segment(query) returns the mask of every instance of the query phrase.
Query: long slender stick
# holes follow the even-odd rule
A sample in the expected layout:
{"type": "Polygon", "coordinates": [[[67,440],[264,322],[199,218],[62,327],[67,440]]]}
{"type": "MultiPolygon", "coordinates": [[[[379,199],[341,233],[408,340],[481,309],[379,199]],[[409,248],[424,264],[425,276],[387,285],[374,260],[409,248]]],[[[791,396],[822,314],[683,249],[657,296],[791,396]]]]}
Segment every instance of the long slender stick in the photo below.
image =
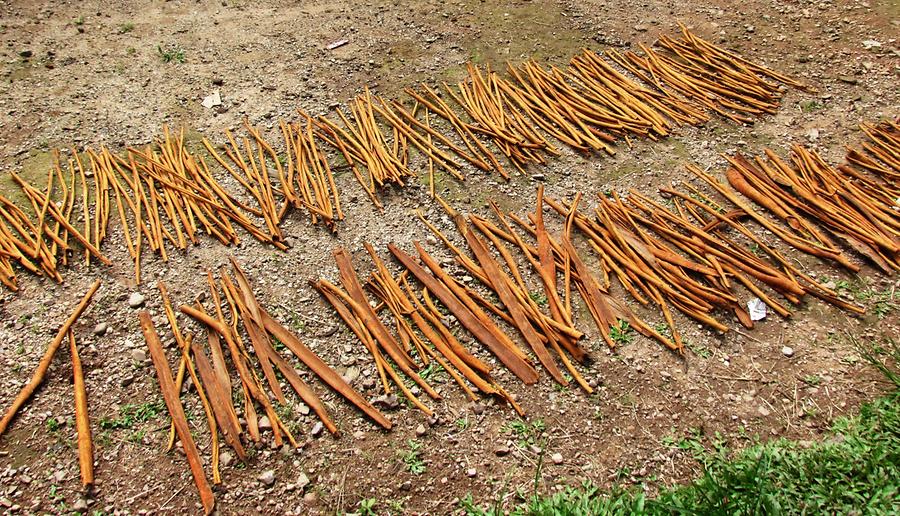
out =
{"type": "Polygon", "coordinates": [[[78,446],[79,452],[79,463],[83,488],[94,484],[93,461],[93,451],[87,401],[87,397],[81,360],[78,353],[76,340],[71,328],[68,333],[74,380],[74,399],[78,446]]]}
{"type": "Polygon", "coordinates": [[[0,437],[4,434],[8,426],[16,414],[43,381],[44,377],[57,350],[73,325],[90,304],[93,296],[99,288],[101,283],[98,278],[93,284],[49,345],[31,379],[21,390],[0,422],[0,437]]]}

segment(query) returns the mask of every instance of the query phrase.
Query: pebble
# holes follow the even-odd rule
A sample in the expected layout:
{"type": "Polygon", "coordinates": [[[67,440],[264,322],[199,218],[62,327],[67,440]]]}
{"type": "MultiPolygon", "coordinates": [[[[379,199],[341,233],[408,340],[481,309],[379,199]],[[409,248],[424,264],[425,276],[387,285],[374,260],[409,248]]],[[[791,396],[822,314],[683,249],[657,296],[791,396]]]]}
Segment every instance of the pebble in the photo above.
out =
{"type": "Polygon", "coordinates": [[[258,424],[258,426],[260,430],[268,430],[272,428],[272,424],[270,420],[267,416],[263,416],[259,419],[258,424]]]}
{"type": "Polygon", "coordinates": [[[472,412],[477,415],[481,415],[484,411],[484,407],[482,404],[478,403],[474,403],[472,406],[472,412]]]}
{"type": "Polygon", "coordinates": [[[792,347],[788,346],[784,346],[782,349],[782,352],[784,356],[790,358],[794,356],[795,352],[795,351],[792,347]]]}
{"type": "Polygon", "coordinates": [[[470,478],[473,478],[477,476],[477,470],[474,468],[470,468],[466,471],[466,475],[470,478]]]}
{"type": "Polygon", "coordinates": [[[354,432],[353,437],[358,440],[364,439],[365,435],[365,432],[361,430],[357,430],[359,431],[354,432]]]}
{"type": "Polygon", "coordinates": [[[311,483],[310,479],[308,477],[304,472],[300,472],[300,473],[297,479],[296,486],[298,489],[302,490],[311,483]]]}
{"type": "Polygon", "coordinates": [[[360,372],[358,367],[349,367],[343,376],[344,380],[348,383],[351,383],[359,377],[360,372]]]}
{"type": "Polygon", "coordinates": [[[222,466],[227,467],[233,462],[233,456],[230,452],[226,451],[222,451],[219,456],[219,461],[222,466]]]}
{"type": "Polygon", "coordinates": [[[765,417],[769,415],[770,415],[770,410],[763,406],[759,406],[757,412],[758,410],[759,415],[765,417]]]}
{"type": "Polygon", "coordinates": [[[83,512],[88,509],[88,505],[87,501],[83,498],[78,498],[71,508],[76,512],[83,512]]]}
{"type": "Polygon", "coordinates": [[[320,422],[316,422],[312,428],[310,433],[314,437],[318,437],[322,432],[324,427],[322,423],[320,422]]]}
{"type": "Polygon", "coordinates": [[[131,358],[136,362],[141,363],[146,362],[147,358],[146,352],[142,349],[133,349],[130,354],[131,358]]]}
{"type": "Polygon", "coordinates": [[[555,453],[551,455],[551,460],[552,460],[554,464],[559,465],[563,463],[563,456],[559,453],[555,453]]]}
{"type": "Polygon", "coordinates": [[[137,308],[143,306],[145,302],[145,297],[141,294],[137,292],[133,292],[135,293],[131,293],[128,299],[128,305],[132,308],[137,308]]]}
{"type": "Polygon", "coordinates": [[[427,432],[427,430],[425,426],[421,424],[419,424],[415,431],[416,435],[419,437],[424,436],[427,432]]]}
{"type": "Polygon", "coordinates": [[[101,322],[96,325],[93,331],[95,335],[100,336],[104,335],[108,330],[108,324],[104,322],[101,322]]]}
{"type": "Polygon", "coordinates": [[[258,481],[267,486],[272,486],[275,482],[275,475],[274,471],[270,469],[265,471],[258,476],[258,481]]]}
{"type": "Polygon", "coordinates": [[[386,408],[391,409],[396,409],[399,405],[399,401],[396,395],[392,394],[388,395],[383,395],[378,397],[373,400],[373,405],[380,405],[386,408]]]}
{"type": "Polygon", "coordinates": [[[299,411],[301,415],[308,415],[310,411],[310,408],[305,404],[301,403],[298,407],[298,411],[299,411]]]}
{"type": "Polygon", "coordinates": [[[503,447],[499,447],[494,450],[494,454],[499,457],[507,456],[510,452],[510,448],[504,446],[503,447]]]}

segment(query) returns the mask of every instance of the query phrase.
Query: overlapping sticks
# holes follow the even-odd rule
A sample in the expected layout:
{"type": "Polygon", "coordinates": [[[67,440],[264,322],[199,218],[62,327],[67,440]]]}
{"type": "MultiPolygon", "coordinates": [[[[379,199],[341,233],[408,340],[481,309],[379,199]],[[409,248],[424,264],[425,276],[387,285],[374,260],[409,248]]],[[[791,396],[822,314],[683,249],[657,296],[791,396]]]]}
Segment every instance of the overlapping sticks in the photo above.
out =
{"type": "Polygon", "coordinates": [[[176,435],[182,442],[205,509],[210,511],[214,503],[199,452],[189,432],[185,435],[180,395],[185,377],[189,374],[205,412],[210,433],[211,465],[213,484],[221,483],[219,468],[220,445],[219,434],[240,460],[247,460],[246,441],[257,442],[261,441],[260,408],[270,422],[274,442],[278,447],[286,442],[296,447],[298,443],[286,422],[279,415],[276,405],[288,403],[275,372],[281,375],[304,403],[318,416],[327,430],[337,436],[340,432],[321,399],[301,377],[275,343],[280,343],[325,383],[383,428],[390,429],[393,424],[291,332],[275,320],[257,300],[247,277],[236,262],[232,260],[232,271],[222,268],[218,283],[209,272],[206,278],[213,307],[211,312],[200,302],[180,306],[179,310],[206,329],[206,337],[182,331],[165,284],[158,283],[164,313],[179,349],[179,363],[174,378],[149,312],[141,312],[141,325],[155,365],[163,394],[172,419],[168,448],[172,448],[176,435]],[[243,409],[238,409],[233,398],[233,386],[242,393],[243,409]],[[233,384],[232,371],[237,371],[238,384],[233,384]]]}
{"type": "MultiPolygon", "coordinates": [[[[199,152],[188,150],[183,134],[164,133],[152,146],[117,155],[104,148],[72,154],[64,165],[58,157],[43,191],[14,174],[33,214],[0,196],[0,281],[14,291],[17,287],[14,264],[61,281],[58,264],[67,264],[79,244],[88,265],[94,260],[109,264],[101,250],[112,211],[117,212],[128,252],[135,263],[135,278],[138,283],[144,246],[166,261],[171,250],[184,250],[204,232],[226,245],[238,242],[238,225],[259,240],[285,249],[282,222],[291,208],[305,210],[313,224],[321,224],[333,231],[344,216],[332,171],[349,167],[373,203],[381,209],[378,191],[391,183],[402,187],[417,174],[411,151],[414,147],[427,163],[430,193],[434,198],[437,169],[464,181],[465,166],[510,177],[501,159],[521,171],[560,153],[554,139],[578,151],[615,153],[612,144],[621,138],[666,136],[677,125],[704,123],[710,110],[739,122],[752,123],[752,116],[775,111],[784,85],[805,88],[802,83],[706,42],[683,27],[680,39],[661,37],[657,48],[642,47],[643,54],[609,52],[610,61],[587,49],[574,57],[566,68],[545,68],[532,61],[507,67],[508,77],[468,63],[466,78],[455,85],[444,84],[440,92],[425,85],[406,90],[413,103],[384,99],[366,90],[330,117],[302,114],[301,122],[279,122],[282,143],[267,140],[259,129],[244,121],[244,136],[225,131],[226,144],[218,148],[204,137],[203,148],[239,188],[227,189],[199,152]],[[329,159],[322,143],[344,160],[329,159]]],[[[895,163],[896,158],[876,144],[873,151],[895,163]]]]}

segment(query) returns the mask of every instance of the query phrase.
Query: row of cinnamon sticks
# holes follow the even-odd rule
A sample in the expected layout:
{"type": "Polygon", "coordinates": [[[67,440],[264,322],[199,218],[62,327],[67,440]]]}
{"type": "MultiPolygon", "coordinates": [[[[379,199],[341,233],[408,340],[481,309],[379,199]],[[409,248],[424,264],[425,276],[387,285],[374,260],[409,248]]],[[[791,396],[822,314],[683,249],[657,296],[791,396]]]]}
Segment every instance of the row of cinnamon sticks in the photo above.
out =
{"type": "MultiPolygon", "coordinates": [[[[752,161],[740,155],[728,156],[727,184],[690,164],[687,170],[712,191],[708,193],[691,183],[661,189],[662,203],[632,189],[627,196],[600,196],[592,214],[579,211],[580,193],[569,202],[545,198],[540,186],[535,211],[523,218],[491,205],[497,222],[475,215],[463,216],[437,197],[466,244],[460,247],[419,212],[418,217],[451,252],[457,263],[495,297],[495,302],[460,280],[416,242],[417,260],[392,244],[387,247],[403,268],[399,277],[392,274],[371,245],[364,245],[375,267],[367,286],[378,303],[370,303],[346,249],[335,250],[341,287],[321,278],[314,284],[373,356],[387,393],[392,389],[388,377],[421,411],[432,412],[403,382],[391,363],[435,400],[438,394],[416,372],[436,359],[471,399],[477,391],[503,394],[498,384],[485,387],[475,359],[450,332],[441,311],[446,310],[520,380],[531,385],[538,377],[532,356],[558,384],[567,385],[572,378],[587,391],[591,390],[574,365],[587,362],[588,354],[579,342],[583,334],[574,324],[571,293],[577,289],[608,346],[615,347],[612,331],[624,321],[637,331],[682,354],[685,346],[674,316],[675,310],[721,333],[731,329],[718,312],[728,311],[747,329],[755,325],[743,299],[751,294],[784,318],[809,295],[859,315],[865,310],[804,271],[776,245],[759,236],[752,222],[790,247],[857,272],[860,267],[835,240],[890,273],[897,268],[898,218],[895,201],[884,196],[869,176],[828,166],[815,152],[795,145],[789,165],[772,152],[752,161]],[[650,325],[612,293],[620,288],[641,306],[655,306],[662,312],[663,324],[650,325]],[[599,268],[588,267],[572,239],[576,230],[599,258],[599,268]],[[546,206],[563,218],[561,234],[555,237],[546,230],[543,213],[546,206]],[[518,332],[531,355],[491,320],[492,314],[518,332]],[[540,306],[528,284],[527,277],[538,278],[546,309],[540,306]],[[524,257],[528,267],[522,268],[515,252],[524,257]],[[411,283],[414,278],[421,286],[419,296],[411,283]]],[[[892,169],[889,145],[881,144],[882,162],[892,169]]],[[[893,131],[889,124],[881,124],[881,131],[893,131]]],[[[896,142],[892,132],[885,139],[896,142]]]]}
{"type": "Polygon", "coordinates": [[[435,197],[439,171],[464,181],[466,164],[482,172],[496,171],[507,179],[510,175],[489,145],[521,172],[530,164],[543,164],[560,153],[554,139],[578,151],[615,153],[611,145],[619,138],[665,136],[677,125],[704,123],[709,109],[740,122],[752,122],[750,115],[774,112],[783,85],[805,88],[800,82],[709,43],[682,27],[681,39],[660,37],[658,50],[643,47],[644,55],[608,53],[610,61],[587,49],[572,59],[568,68],[544,68],[532,61],[507,68],[509,78],[468,63],[466,79],[453,86],[444,83],[442,93],[424,85],[406,90],[413,105],[378,97],[367,90],[348,103],[348,114],[337,108],[337,120],[300,111],[302,122],[280,122],[281,143],[267,140],[259,129],[244,121],[245,137],[225,131],[226,143],[218,148],[204,137],[203,148],[240,188],[232,191],[224,187],[201,153],[189,150],[183,132],[171,135],[166,127],[154,146],[141,149],[129,148],[123,157],[104,148],[71,154],[66,168],[58,156],[43,191],[13,174],[34,213],[28,214],[10,200],[0,197],[0,283],[17,290],[13,262],[31,272],[62,280],[57,265],[67,264],[76,240],[89,266],[92,259],[111,264],[100,251],[113,209],[117,212],[139,284],[143,246],[166,260],[171,249],[183,250],[203,232],[228,245],[238,242],[237,225],[259,240],[285,249],[281,225],[290,208],[306,210],[313,224],[321,223],[332,231],[344,216],[333,171],[349,167],[375,206],[382,207],[377,191],[389,184],[404,186],[420,167],[427,168],[430,194],[435,197]],[[327,154],[320,143],[327,143],[343,162],[327,154]],[[425,162],[414,162],[410,151],[415,147],[425,162]],[[611,65],[615,64],[633,75],[627,76],[611,65]]]}

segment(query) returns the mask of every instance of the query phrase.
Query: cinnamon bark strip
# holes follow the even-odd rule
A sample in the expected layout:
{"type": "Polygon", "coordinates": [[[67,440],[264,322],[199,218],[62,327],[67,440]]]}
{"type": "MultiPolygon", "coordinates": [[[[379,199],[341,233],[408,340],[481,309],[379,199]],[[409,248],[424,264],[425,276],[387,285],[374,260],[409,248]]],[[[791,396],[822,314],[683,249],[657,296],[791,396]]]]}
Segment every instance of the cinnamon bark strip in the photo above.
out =
{"type": "Polygon", "coordinates": [[[204,472],[202,462],[197,448],[192,437],[181,402],[176,391],[170,368],[157,333],[155,329],[149,312],[145,310],[139,313],[140,322],[157,374],[162,394],[168,410],[176,426],[176,431],[182,444],[206,515],[211,514],[215,505],[215,498],[204,472]]]}
{"type": "Polygon", "coordinates": [[[92,285],[48,346],[32,377],[18,394],[0,422],[0,436],[3,435],[20,408],[26,403],[43,380],[55,354],[69,331],[83,312],[88,308],[95,293],[100,287],[101,282],[98,278],[92,285]]]}
{"type": "MultiPolygon", "coordinates": [[[[433,293],[474,336],[487,347],[518,377],[527,384],[537,383],[538,374],[534,367],[512,350],[497,335],[503,333],[482,311],[474,312],[453,292],[440,280],[430,274],[424,269],[412,258],[393,244],[389,244],[389,250],[429,291],[433,293]]],[[[416,247],[423,259],[430,258],[416,241],[416,247]]]]}
{"type": "Polygon", "coordinates": [[[80,359],[74,334],[70,328],[68,335],[73,371],[74,400],[79,456],[79,463],[82,485],[85,489],[94,483],[93,460],[93,450],[85,384],[82,363],[80,359]]]}

